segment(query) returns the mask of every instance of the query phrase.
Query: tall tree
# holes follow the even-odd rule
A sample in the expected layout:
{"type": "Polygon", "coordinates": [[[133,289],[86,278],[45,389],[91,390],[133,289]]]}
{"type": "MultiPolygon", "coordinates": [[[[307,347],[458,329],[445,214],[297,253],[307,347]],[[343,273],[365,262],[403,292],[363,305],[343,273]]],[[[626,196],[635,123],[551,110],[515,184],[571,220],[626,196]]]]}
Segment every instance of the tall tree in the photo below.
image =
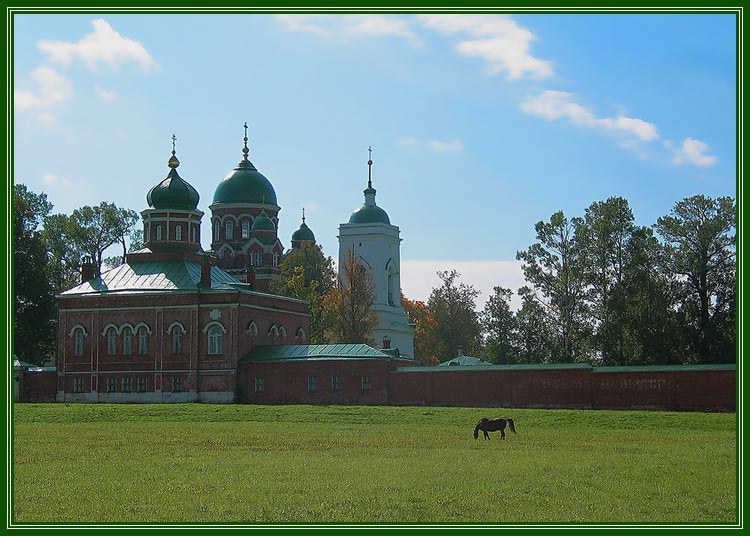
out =
{"type": "Polygon", "coordinates": [[[14,187],[13,225],[14,239],[14,315],[13,350],[15,355],[28,362],[41,365],[51,356],[55,346],[55,305],[53,292],[46,269],[47,260],[43,240],[38,228],[39,224],[52,208],[51,204],[47,202],[44,194],[35,194],[19,184],[14,187]]]}
{"type": "Polygon", "coordinates": [[[119,208],[112,203],[103,202],[94,207],[86,206],[74,210],[70,218],[70,228],[71,238],[81,251],[92,258],[96,266],[97,274],[101,273],[104,251],[113,245],[119,243],[123,245],[123,257],[126,253],[125,244],[125,238],[133,229],[139,217],[135,211],[119,208]]]}
{"type": "Polygon", "coordinates": [[[425,303],[417,300],[411,300],[405,297],[402,291],[401,296],[401,305],[408,318],[410,323],[415,325],[414,342],[414,358],[428,365],[436,365],[440,362],[436,353],[436,332],[438,325],[425,303]]]}
{"type": "Polygon", "coordinates": [[[45,218],[44,227],[42,234],[44,241],[48,258],[48,270],[55,294],[59,293],[80,283],[80,267],[82,255],[77,244],[72,238],[72,226],[69,215],[61,214],[51,214],[45,218]]]}
{"type": "Polygon", "coordinates": [[[619,197],[612,197],[603,202],[596,202],[587,207],[583,220],[577,220],[576,236],[581,248],[585,267],[584,276],[587,287],[587,295],[595,329],[594,344],[601,356],[602,364],[621,365],[625,362],[624,349],[623,312],[626,297],[621,293],[614,293],[614,289],[622,284],[627,261],[626,250],[634,229],[634,217],[626,199],[619,197]]]}
{"type": "Polygon", "coordinates": [[[519,363],[538,363],[553,362],[560,358],[556,351],[556,334],[550,329],[550,325],[547,320],[547,314],[531,288],[525,286],[520,288],[518,292],[522,302],[521,308],[516,312],[515,317],[514,345],[516,349],[519,363]]]}
{"type": "Polygon", "coordinates": [[[359,343],[375,345],[372,334],[373,329],[377,323],[377,316],[373,309],[375,294],[374,285],[370,274],[360,258],[350,249],[346,254],[339,271],[336,284],[325,297],[323,305],[325,319],[324,324],[327,328],[326,339],[331,342],[344,343],[359,343]]]}
{"type": "Polygon", "coordinates": [[[480,293],[473,286],[462,283],[456,284],[460,275],[456,270],[436,272],[444,284],[432,290],[427,306],[437,325],[435,332],[436,340],[435,351],[441,361],[447,361],[457,356],[460,346],[467,355],[479,355],[481,351],[481,327],[476,309],[476,299],[480,293]]]}
{"type": "Polygon", "coordinates": [[[509,289],[497,286],[493,290],[493,294],[489,298],[481,314],[481,321],[485,336],[485,352],[487,359],[491,362],[499,364],[509,364],[517,361],[518,353],[515,344],[515,335],[517,331],[517,323],[516,318],[510,308],[510,302],[513,292],[509,289]]]}
{"type": "Polygon", "coordinates": [[[678,201],[668,216],[660,217],[654,227],[665,242],[664,268],[677,278],[683,290],[680,306],[698,360],[705,363],[734,361],[735,321],[735,211],[734,200],[730,197],[713,198],[697,195],[678,201]]]}
{"type": "Polygon", "coordinates": [[[336,277],[332,259],[324,255],[320,246],[312,243],[303,242],[300,249],[294,249],[288,253],[280,265],[281,276],[271,282],[270,289],[273,293],[306,300],[310,302],[310,343],[315,344],[323,344],[326,340],[325,335],[327,327],[325,323],[326,318],[323,312],[323,301],[325,296],[335,287],[336,277]]]}
{"type": "Polygon", "coordinates": [[[617,364],[631,365],[681,364],[686,352],[685,344],[680,332],[677,314],[675,308],[676,298],[673,286],[667,276],[661,269],[662,247],[650,228],[640,227],[635,228],[626,248],[626,261],[622,281],[612,289],[613,301],[622,304],[623,361],[617,364]]]}
{"type": "Polygon", "coordinates": [[[590,328],[586,300],[585,259],[582,245],[574,233],[580,220],[569,221],[560,210],[552,215],[549,222],[539,221],[535,226],[538,241],[527,250],[518,252],[517,259],[523,261],[522,269],[526,279],[541,295],[541,299],[535,295],[544,311],[548,323],[556,332],[554,352],[557,356],[556,360],[562,362],[586,361],[590,358],[589,351],[590,328]]]}

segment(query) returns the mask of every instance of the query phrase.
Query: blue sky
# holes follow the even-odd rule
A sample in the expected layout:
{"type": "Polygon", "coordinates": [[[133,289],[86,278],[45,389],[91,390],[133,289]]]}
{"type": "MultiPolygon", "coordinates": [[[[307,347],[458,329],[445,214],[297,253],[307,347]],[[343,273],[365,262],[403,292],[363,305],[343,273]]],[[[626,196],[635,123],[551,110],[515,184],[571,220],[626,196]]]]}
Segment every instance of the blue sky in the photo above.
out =
{"type": "Polygon", "coordinates": [[[287,248],[305,206],[308,222],[327,255],[337,258],[337,229],[363,201],[369,145],[373,147],[373,179],[378,201],[402,231],[402,285],[407,296],[425,300],[438,281],[434,271],[456,268],[487,297],[493,284],[516,288],[522,283],[515,253],[534,243],[534,224],[559,210],[576,217],[590,204],[614,196],[627,197],[639,225],[650,225],[689,195],[736,195],[736,40],[734,15],[559,15],[545,14],[505,15],[62,15],[17,15],[14,19],[14,179],[37,192],[44,191],[60,213],[106,200],[139,211],[146,208],[145,192],[167,175],[172,133],[176,135],[181,175],[199,191],[204,213],[203,246],[210,245],[209,209],[215,187],[242,157],[243,122],[249,122],[250,159],[274,186],[281,206],[279,236],[287,248]]]}

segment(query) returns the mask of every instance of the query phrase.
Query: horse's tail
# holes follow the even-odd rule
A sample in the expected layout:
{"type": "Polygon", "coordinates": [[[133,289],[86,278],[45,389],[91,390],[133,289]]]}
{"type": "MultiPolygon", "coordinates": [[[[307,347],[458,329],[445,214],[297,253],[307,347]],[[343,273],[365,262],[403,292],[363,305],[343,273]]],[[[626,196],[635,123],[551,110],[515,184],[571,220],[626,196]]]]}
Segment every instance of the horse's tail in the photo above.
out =
{"type": "Polygon", "coordinates": [[[508,423],[511,432],[516,433],[515,426],[514,428],[514,423],[513,419],[506,419],[508,423]]]}

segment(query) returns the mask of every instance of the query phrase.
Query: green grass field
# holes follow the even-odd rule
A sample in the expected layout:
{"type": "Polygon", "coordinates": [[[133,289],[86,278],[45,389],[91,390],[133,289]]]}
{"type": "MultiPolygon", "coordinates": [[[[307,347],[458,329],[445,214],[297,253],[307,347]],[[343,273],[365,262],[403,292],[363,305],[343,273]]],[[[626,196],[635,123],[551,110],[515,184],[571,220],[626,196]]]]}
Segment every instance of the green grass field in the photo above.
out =
{"type": "Polygon", "coordinates": [[[610,522],[619,523],[736,523],[736,414],[405,407],[187,405],[102,405],[16,404],[14,410],[13,514],[15,522],[36,522],[389,523],[417,522],[464,523],[610,522]],[[491,434],[492,440],[473,439],[474,422],[483,416],[515,418],[517,432],[501,443],[498,432],[491,434]]]}

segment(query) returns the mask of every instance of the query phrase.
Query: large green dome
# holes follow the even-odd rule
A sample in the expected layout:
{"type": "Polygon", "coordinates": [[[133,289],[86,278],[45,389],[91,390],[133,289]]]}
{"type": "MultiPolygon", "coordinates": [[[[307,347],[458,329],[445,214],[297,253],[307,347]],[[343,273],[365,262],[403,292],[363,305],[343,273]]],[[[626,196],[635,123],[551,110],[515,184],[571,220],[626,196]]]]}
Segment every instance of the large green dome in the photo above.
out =
{"type": "Polygon", "coordinates": [[[249,160],[242,160],[232,172],[228,174],[216,188],[213,199],[213,203],[243,203],[276,205],[277,201],[275,192],[269,180],[259,172],[249,160]]]}
{"type": "Polygon", "coordinates": [[[376,205],[365,204],[351,214],[349,221],[350,224],[359,223],[382,223],[391,225],[388,215],[383,209],[376,205]]]}
{"type": "Polygon", "coordinates": [[[176,165],[172,168],[172,161],[170,161],[171,170],[166,178],[151,189],[147,195],[147,201],[150,207],[161,209],[196,210],[199,200],[199,194],[193,187],[179,176],[176,169],[176,165]]]}

